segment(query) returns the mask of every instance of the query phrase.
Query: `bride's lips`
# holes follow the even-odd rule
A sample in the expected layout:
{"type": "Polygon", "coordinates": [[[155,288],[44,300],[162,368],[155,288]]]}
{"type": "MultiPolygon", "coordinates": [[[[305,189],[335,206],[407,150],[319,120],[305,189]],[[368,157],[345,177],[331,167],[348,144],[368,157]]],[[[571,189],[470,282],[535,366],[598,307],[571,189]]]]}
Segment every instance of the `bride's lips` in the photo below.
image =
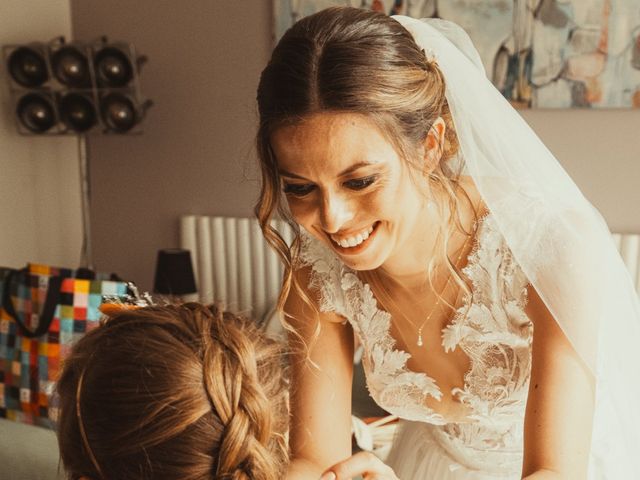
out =
{"type": "Polygon", "coordinates": [[[378,221],[373,224],[373,229],[368,238],[358,245],[354,247],[343,247],[339,245],[333,240],[329,238],[330,243],[335,251],[342,255],[355,255],[361,252],[368,247],[373,237],[375,237],[379,226],[381,221],[378,221]]]}

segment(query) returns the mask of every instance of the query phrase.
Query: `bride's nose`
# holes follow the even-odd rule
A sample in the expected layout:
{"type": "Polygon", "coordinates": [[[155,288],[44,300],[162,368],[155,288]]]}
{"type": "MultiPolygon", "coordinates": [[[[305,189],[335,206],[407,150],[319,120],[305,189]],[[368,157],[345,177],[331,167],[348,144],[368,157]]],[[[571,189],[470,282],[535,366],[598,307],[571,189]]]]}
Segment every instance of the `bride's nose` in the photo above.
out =
{"type": "Polygon", "coordinates": [[[354,217],[353,206],[349,200],[344,196],[338,195],[334,193],[327,193],[322,196],[322,201],[319,214],[321,225],[324,231],[330,234],[333,234],[340,231],[354,217]]]}

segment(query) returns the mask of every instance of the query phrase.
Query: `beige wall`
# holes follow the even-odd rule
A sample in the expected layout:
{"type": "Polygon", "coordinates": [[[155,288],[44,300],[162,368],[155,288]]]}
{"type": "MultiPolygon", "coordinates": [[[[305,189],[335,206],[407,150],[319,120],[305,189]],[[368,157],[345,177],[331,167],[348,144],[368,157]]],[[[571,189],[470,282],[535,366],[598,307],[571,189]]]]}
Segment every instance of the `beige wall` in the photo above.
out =
{"type": "Polygon", "coordinates": [[[265,0],[237,1],[203,0],[180,1],[174,0],[71,0],[74,36],[80,39],[88,39],[104,32],[113,38],[131,42],[150,59],[141,74],[142,93],[155,101],[144,123],[144,134],[140,136],[96,136],[90,139],[93,199],[92,215],[95,259],[98,268],[116,272],[139,283],[144,288],[149,288],[152,280],[156,250],[178,245],[178,216],[185,213],[237,215],[250,215],[256,192],[252,143],[255,126],[254,97],[260,71],[269,54],[270,2],[265,0]]]}
{"type": "MultiPolygon", "coordinates": [[[[178,245],[177,220],[181,213],[250,215],[256,192],[252,140],[256,124],[254,100],[259,73],[267,60],[270,48],[270,2],[266,0],[223,1],[219,0],[136,0],[71,0],[74,33],[79,38],[91,38],[102,33],[132,42],[151,59],[142,74],[142,91],[156,102],[144,124],[145,134],[137,137],[98,136],[91,139],[93,186],[93,225],[95,257],[99,268],[116,271],[149,289],[157,249],[178,245]]],[[[640,205],[640,164],[638,160],[640,149],[640,111],[529,111],[523,115],[617,231],[640,231],[640,218],[636,205],[640,205]]]]}
{"type": "MultiPolygon", "coordinates": [[[[7,75],[3,61],[0,68],[0,266],[23,266],[27,262],[41,262],[55,265],[77,267],[80,259],[81,237],[81,223],[78,160],[76,141],[74,137],[28,137],[18,135],[13,118],[13,108],[9,99],[7,75]]],[[[0,5],[0,45],[38,41],[47,41],[59,35],[70,37],[71,27],[69,0],[1,0],[0,5]]]]}
{"type": "Polygon", "coordinates": [[[640,233],[640,110],[622,110],[593,111],[575,110],[560,110],[556,111],[533,110],[523,112],[524,117],[559,160],[586,196],[601,212],[614,232],[640,233]]]}

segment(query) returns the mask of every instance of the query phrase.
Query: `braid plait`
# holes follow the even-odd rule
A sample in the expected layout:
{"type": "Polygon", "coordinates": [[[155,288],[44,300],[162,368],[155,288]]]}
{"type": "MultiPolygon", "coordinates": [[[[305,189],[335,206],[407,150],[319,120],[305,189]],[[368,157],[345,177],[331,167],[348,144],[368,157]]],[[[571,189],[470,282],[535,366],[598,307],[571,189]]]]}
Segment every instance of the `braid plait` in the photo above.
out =
{"type": "Polygon", "coordinates": [[[279,439],[274,429],[279,422],[274,416],[279,414],[276,401],[268,393],[279,394],[282,385],[265,386],[266,379],[279,377],[263,370],[273,368],[275,356],[281,353],[278,349],[257,343],[251,334],[251,328],[239,317],[210,308],[195,313],[201,320],[196,323],[208,329],[209,335],[202,335],[202,355],[204,387],[213,409],[219,418],[223,429],[218,447],[214,478],[222,480],[269,480],[277,478],[282,464],[282,455],[274,454],[274,445],[279,439]]]}

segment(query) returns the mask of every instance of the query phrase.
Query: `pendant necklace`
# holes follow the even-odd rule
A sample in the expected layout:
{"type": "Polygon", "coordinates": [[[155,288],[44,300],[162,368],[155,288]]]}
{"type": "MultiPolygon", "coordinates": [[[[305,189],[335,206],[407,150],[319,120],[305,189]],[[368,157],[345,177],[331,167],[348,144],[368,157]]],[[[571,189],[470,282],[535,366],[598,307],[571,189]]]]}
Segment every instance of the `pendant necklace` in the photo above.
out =
{"type": "MultiPolygon", "coordinates": [[[[417,329],[418,334],[416,343],[418,347],[422,347],[424,344],[422,334],[423,327],[427,324],[433,315],[440,303],[440,299],[445,292],[447,288],[452,277],[451,273],[447,279],[446,283],[441,292],[437,297],[436,302],[434,306],[427,317],[417,329]]],[[[465,248],[469,239],[473,235],[470,235],[465,241],[455,262],[454,261],[454,266],[457,267],[465,251],[465,248]]],[[[415,328],[415,324],[409,320],[409,321],[415,328]]]]}

